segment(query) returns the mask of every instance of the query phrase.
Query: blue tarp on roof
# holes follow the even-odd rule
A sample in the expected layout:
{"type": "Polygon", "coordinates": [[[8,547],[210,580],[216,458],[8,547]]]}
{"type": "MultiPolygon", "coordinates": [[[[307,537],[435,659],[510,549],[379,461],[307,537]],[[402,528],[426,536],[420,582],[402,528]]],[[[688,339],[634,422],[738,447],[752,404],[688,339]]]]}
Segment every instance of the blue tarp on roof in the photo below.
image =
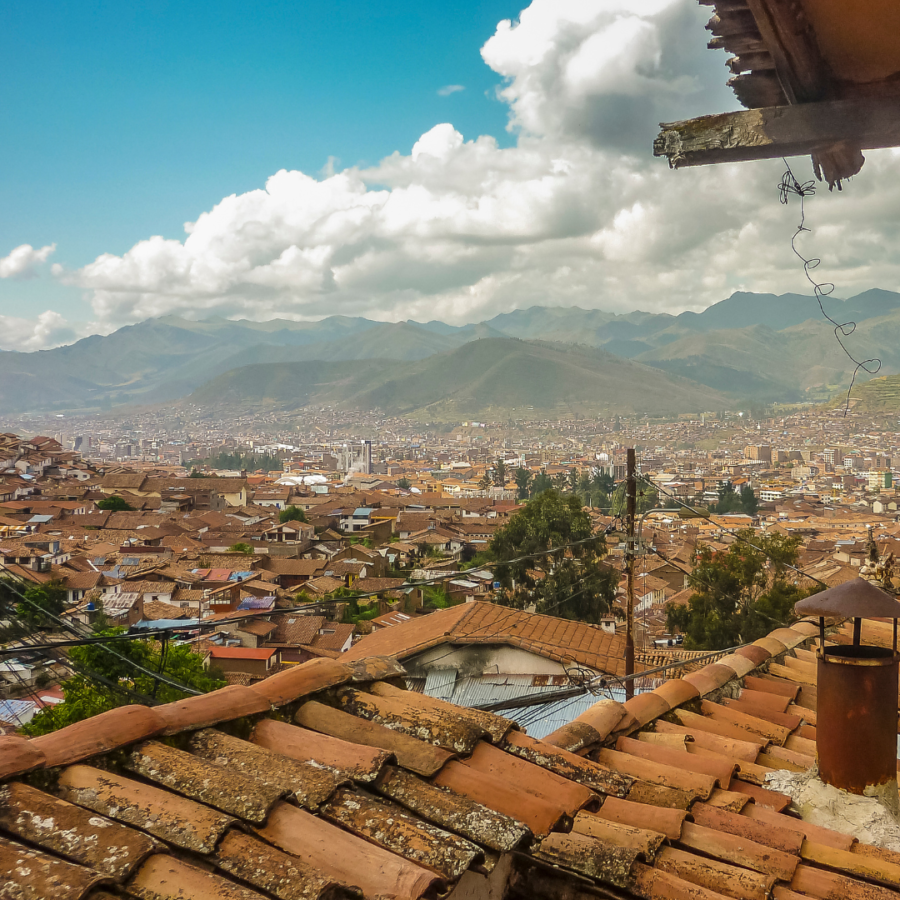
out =
{"type": "Polygon", "coordinates": [[[274,605],[275,601],[275,596],[267,596],[265,597],[248,597],[241,601],[237,610],[271,609],[274,605]]]}
{"type": "Polygon", "coordinates": [[[132,625],[131,628],[145,630],[158,630],[195,627],[199,624],[200,619],[161,619],[159,620],[142,620],[132,625]]]}
{"type": "Polygon", "coordinates": [[[26,724],[31,718],[35,709],[35,703],[30,700],[6,700],[0,702],[0,721],[6,722],[12,724],[26,724]]]}
{"type": "Polygon", "coordinates": [[[229,576],[229,581],[240,582],[238,581],[248,580],[253,577],[254,577],[255,573],[251,571],[244,571],[242,572],[232,572],[229,576]]]}

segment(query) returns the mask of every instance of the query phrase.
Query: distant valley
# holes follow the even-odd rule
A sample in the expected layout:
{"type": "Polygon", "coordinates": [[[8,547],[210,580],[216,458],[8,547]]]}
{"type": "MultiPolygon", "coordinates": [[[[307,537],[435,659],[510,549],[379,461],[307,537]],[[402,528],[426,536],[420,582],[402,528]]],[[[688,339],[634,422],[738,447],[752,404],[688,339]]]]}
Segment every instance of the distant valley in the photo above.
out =
{"type": "MultiPolygon", "coordinates": [[[[810,296],[737,293],[702,312],[674,315],[634,312],[623,315],[577,308],[535,307],[503,314],[477,324],[454,326],[439,322],[382,323],[358,317],[333,316],[317,322],[272,321],[260,323],[216,318],[197,322],[175,317],[152,319],[64,347],[32,353],[0,352],[0,413],[109,409],[113,406],[169,402],[191,397],[186,402],[270,403],[285,409],[311,403],[429,415],[435,418],[470,418],[510,409],[636,412],[650,414],[701,411],[743,402],[824,401],[848,385],[854,366],[835,343],[833,332],[810,296]]],[[[829,298],[828,312],[839,321],[854,320],[859,326],[846,343],[862,358],[880,356],[883,376],[900,373],[900,293],[875,289],[844,301],[829,298]]]]}

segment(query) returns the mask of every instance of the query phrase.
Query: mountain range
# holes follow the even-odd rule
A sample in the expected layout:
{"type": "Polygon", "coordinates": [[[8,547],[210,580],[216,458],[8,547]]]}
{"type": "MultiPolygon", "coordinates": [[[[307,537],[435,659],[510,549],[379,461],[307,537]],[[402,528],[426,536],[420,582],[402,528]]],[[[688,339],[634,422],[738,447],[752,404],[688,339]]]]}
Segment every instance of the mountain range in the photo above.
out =
{"type": "MultiPolygon", "coordinates": [[[[832,328],[811,296],[737,293],[703,311],[676,315],[633,312],[622,315],[578,308],[537,307],[505,313],[475,325],[455,326],[438,321],[386,323],[359,317],[332,316],[317,322],[228,320],[220,318],[193,321],[173,316],[150,319],[104,336],[91,336],[68,346],[30,353],[0,351],[0,413],[107,409],[114,405],[168,402],[188,397],[211,405],[227,391],[232,403],[262,398],[280,405],[290,401],[277,386],[285,378],[300,378],[307,401],[399,410],[433,410],[447,416],[476,417],[489,408],[587,409],[654,412],[665,395],[671,412],[699,411],[747,401],[823,401],[848,384],[855,365],[836,342],[832,328]],[[651,385],[656,397],[623,389],[626,370],[632,383],[651,385]],[[595,392],[609,391],[616,401],[595,392]],[[487,364],[495,356],[494,374],[487,364]]],[[[857,358],[881,357],[883,375],[900,374],[900,293],[875,289],[845,300],[826,298],[826,312],[838,322],[855,321],[859,326],[844,342],[857,358]]]]}

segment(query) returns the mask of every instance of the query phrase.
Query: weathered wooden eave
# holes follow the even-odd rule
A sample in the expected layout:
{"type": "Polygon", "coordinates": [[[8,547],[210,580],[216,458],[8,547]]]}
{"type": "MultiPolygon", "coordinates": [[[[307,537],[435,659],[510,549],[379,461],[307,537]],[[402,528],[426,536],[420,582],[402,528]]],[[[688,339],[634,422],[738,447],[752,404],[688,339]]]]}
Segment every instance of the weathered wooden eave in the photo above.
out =
{"type": "MultiPolygon", "coordinates": [[[[661,131],[654,142],[654,156],[667,157],[672,168],[766,159],[812,154],[829,149],[844,157],[841,177],[847,177],[847,164],[856,159],[855,172],[862,166],[861,150],[900,146],[900,97],[831,101],[761,108],[707,116],[671,123],[661,123],[661,131]]],[[[831,180],[823,160],[823,179],[831,180]]]]}
{"type": "MultiPolygon", "coordinates": [[[[811,154],[815,173],[833,187],[859,172],[864,162],[862,150],[898,146],[897,99],[900,95],[900,72],[892,73],[890,56],[876,79],[862,78],[845,57],[835,56],[834,31],[831,27],[830,59],[839,61],[840,72],[836,73],[822,52],[816,30],[807,13],[811,0],[698,0],[703,5],[715,7],[707,28],[713,36],[707,46],[736,54],[726,62],[732,76],[727,82],[746,111],[709,116],[661,126],[663,130],[654,143],[654,155],[667,157],[673,167],[811,154]]],[[[852,4],[842,14],[837,7],[837,15],[855,16],[852,4]]]]}

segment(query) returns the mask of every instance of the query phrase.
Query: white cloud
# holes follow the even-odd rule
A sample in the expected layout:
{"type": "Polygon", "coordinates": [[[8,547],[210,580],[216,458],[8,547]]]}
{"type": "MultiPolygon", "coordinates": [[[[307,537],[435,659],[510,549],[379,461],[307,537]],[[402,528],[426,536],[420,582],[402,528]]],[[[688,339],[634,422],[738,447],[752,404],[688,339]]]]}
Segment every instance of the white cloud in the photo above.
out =
{"type": "MultiPolygon", "coordinates": [[[[733,108],[721,56],[705,50],[704,13],[690,0],[534,0],[516,24],[503,21],[481,51],[487,64],[505,80],[498,96],[508,105],[515,146],[502,149],[490,135],[467,141],[450,123],[438,124],[420,137],[408,154],[396,152],[370,169],[325,167],[317,179],[298,171],[277,171],[261,189],[227,197],[186,227],[184,241],[149,237],[122,255],[104,254],[75,272],[53,267],[57,278],[86,290],[98,322],[105,328],[163,314],[312,318],[339,313],[386,319],[441,318],[458,322],[477,320],[516,307],[538,304],[666,311],[705,307],[737,289],[782,292],[804,290],[803,275],[788,245],[797,210],[777,203],[778,162],[673,171],[650,154],[658,121],[733,108]]],[[[861,175],[840,195],[824,193],[808,202],[810,239],[843,296],[873,286],[900,287],[895,210],[900,202],[900,155],[889,152],[872,153],[861,175]]]]}
{"type": "Polygon", "coordinates": [[[465,90],[465,85],[449,84],[438,89],[437,94],[443,97],[449,96],[455,93],[460,92],[465,90]]]}
{"type": "Polygon", "coordinates": [[[47,310],[33,319],[22,318],[0,315],[0,350],[32,351],[39,350],[70,343],[80,338],[96,332],[97,328],[85,323],[71,323],[55,311],[47,310]]]}
{"type": "Polygon", "coordinates": [[[38,249],[29,244],[22,244],[11,251],[6,257],[0,258],[0,278],[11,278],[24,279],[36,276],[35,268],[47,260],[56,248],[56,244],[47,245],[38,249]]]}

